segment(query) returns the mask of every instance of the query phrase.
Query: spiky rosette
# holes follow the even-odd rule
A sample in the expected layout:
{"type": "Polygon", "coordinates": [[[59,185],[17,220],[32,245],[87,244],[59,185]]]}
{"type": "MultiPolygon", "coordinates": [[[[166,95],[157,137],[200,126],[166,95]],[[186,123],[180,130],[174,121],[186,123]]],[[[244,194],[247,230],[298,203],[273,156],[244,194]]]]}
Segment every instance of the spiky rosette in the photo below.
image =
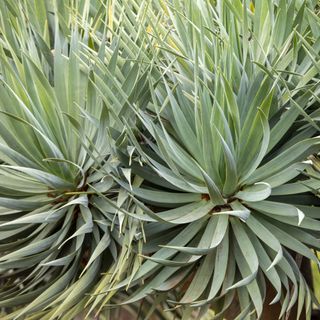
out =
{"type": "Polygon", "coordinates": [[[298,319],[304,312],[309,320],[314,294],[299,267],[303,258],[319,264],[315,250],[320,250],[319,195],[320,182],[317,157],[320,149],[319,107],[320,79],[319,10],[317,1],[179,1],[120,0],[116,1],[74,0],[19,1],[3,0],[0,4],[0,249],[0,305],[7,314],[3,319],[72,319],[80,313],[96,313],[107,307],[118,305],[112,319],[126,302],[130,304],[130,310],[142,317],[175,318],[189,319],[203,315],[210,306],[217,318],[227,316],[231,305],[237,306],[231,319],[260,318],[269,302],[281,308],[277,317],[288,318],[291,311],[298,319]],[[163,310],[172,307],[172,314],[163,310]]]}
{"type": "MultiPolygon", "coordinates": [[[[319,30],[319,18],[306,3],[255,1],[255,7],[218,0],[217,7],[208,1],[182,2],[175,1],[167,6],[160,23],[149,22],[154,27],[152,32],[162,50],[154,61],[163,77],[149,80],[152,99],[146,111],[135,110],[143,126],[138,134],[128,126],[128,143],[134,145],[139,162],[133,162],[130,169],[145,180],[141,187],[131,189],[132,194],[143,202],[152,221],[145,225],[146,243],[143,250],[146,260],[134,277],[122,282],[117,288],[130,284],[138,289],[127,302],[132,303],[156,291],[170,292],[178,286],[176,298],[170,301],[175,305],[203,306],[213,303],[215,312],[223,314],[236,299],[239,303],[239,320],[251,313],[260,318],[266,303],[281,303],[280,318],[297,304],[297,319],[303,310],[310,317],[313,295],[299,269],[302,256],[319,263],[312,249],[320,249],[319,199],[310,192],[311,188],[319,190],[319,180],[307,178],[303,171],[312,171],[311,164],[305,161],[310,154],[320,151],[318,112],[319,72],[318,62],[320,49],[316,35],[319,30]],[[266,284],[273,286],[275,293],[271,301],[266,301],[266,284]]],[[[125,151],[118,151],[125,161],[125,151]]],[[[129,185],[119,182],[130,192],[129,185]]]]}
{"type": "MultiPolygon", "coordinates": [[[[10,314],[5,318],[25,318],[32,314],[32,319],[55,319],[61,316],[65,319],[71,319],[88,305],[90,292],[102,286],[104,290],[117,283],[123,274],[130,274],[132,266],[137,266],[139,260],[131,247],[133,242],[140,243],[133,236],[140,231],[141,223],[125,213],[135,213],[137,207],[128,194],[112,177],[119,175],[118,162],[113,150],[119,124],[110,118],[106,105],[111,106],[115,115],[122,112],[136,83],[124,82],[124,74],[131,75],[131,80],[138,79],[141,73],[124,59],[130,56],[121,46],[120,36],[114,33],[114,42],[104,34],[106,14],[101,15],[102,3],[91,14],[86,7],[73,7],[71,2],[47,9],[49,3],[39,2],[14,5],[9,1],[1,2],[0,33],[1,84],[0,89],[0,158],[2,162],[0,168],[0,307],[10,314]],[[87,50],[97,50],[97,54],[104,57],[104,62],[108,69],[107,80],[95,63],[87,58],[87,50]],[[110,97],[100,95],[97,81],[103,82],[109,89],[110,97]],[[118,94],[110,93],[118,87],[118,94]]],[[[105,296],[98,296],[90,305],[92,311],[105,296]]],[[[111,292],[106,296],[111,297],[117,292],[111,292]]]]}

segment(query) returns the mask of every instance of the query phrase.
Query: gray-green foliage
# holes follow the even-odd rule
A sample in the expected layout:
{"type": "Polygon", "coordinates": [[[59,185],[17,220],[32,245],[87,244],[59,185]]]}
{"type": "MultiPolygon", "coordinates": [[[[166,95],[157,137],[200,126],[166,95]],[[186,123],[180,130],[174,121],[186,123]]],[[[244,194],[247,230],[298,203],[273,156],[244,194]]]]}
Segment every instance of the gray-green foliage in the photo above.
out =
{"type": "MultiPolygon", "coordinates": [[[[133,163],[131,169],[146,180],[140,188],[132,188],[132,193],[144,202],[158,208],[151,214],[154,221],[144,226],[147,240],[144,248],[147,259],[130,283],[154,274],[146,285],[138,288],[128,301],[133,302],[146,296],[153,290],[169,290],[184,282],[183,288],[172,303],[197,307],[224,300],[216,304],[216,311],[224,313],[237,294],[243,316],[248,311],[254,317],[261,317],[268,282],[274,287],[276,295],[271,303],[282,302],[281,317],[297,303],[297,319],[304,308],[309,319],[313,298],[295,259],[299,254],[319,263],[311,249],[319,249],[319,199],[308,191],[320,189],[319,180],[307,178],[304,172],[318,176],[311,164],[305,161],[308,155],[320,150],[319,125],[319,18],[315,12],[315,2],[281,1],[256,1],[255,6],[239,2],[218,1],[216,8],[207,1],[187,2],[174,1],[167,6],[160,19],[150,19],[151,31],[161,49],[153,62],[162,74],[160,78],[150,79],[151,100],[146,110],[135,110],[142,124],[139,130],[143,145],[136,139],[136,134],[128,128],[128,140],[133,143],[144,165],[133,163]]],[[[129,281],[124,280],[121,285],[125,286],[129,281]]]]}
{"type": "Polygon", "coordinates": [[[0,306],[14,311],[13,316],[21,319],[30,313],[41,319],[53,319],[62,316],[69,320],[83,309],[89,298],[86,294],[98,286],[104,272],[108,275],[109,286],[116,283],[123,272],[129,274],[136,254],[130,249],[133,242],[142,243],[133,237],[141,228],[141,222],[124,214],[127,210],[135,214],[137,206],[111,175],[111,171],[117,176],[119,162],[114,152],[116,131],[119,126],[110,116],[109,107],[115,115],[121,114],[125,105],[131,100],[131,94],[142,75],[142,68],[128,60],[136,58],[134,52],[123,48],[124,40],[120,30],[113,33],[111,42],[107,27],[109,17],[103,4],[91,9],[88,1],[78,2],[75,7],[65,1],[29,2],[2,1],[0,5],[1,10],[0,29],[1,46],[0,127],[0,157],[4,162],[0,169],[1,254],[0,261],[1,279],[0,306]],[[94,50],[103,61],[106,70],[101,70],[101,66],[90,60],[88,52],[94,50]],[[96,28],[96,37],[90,35],[92,28],[96,28]],[[129,88],[127,81],[132,81],[129,88]]]}
{"type": "Polygon", "coordinates": [[[151,309],[145,315],[172,318],[174,313],[156,310],[158,302],[167,308],[180,306],[175,314],[187,320],[200,308],[200,316],[211,306],[217,315],[222,315],[236,299],[239,303],[239,317],[259,318],[263,312],[267,284],[273,286],[276,294],[272,303],[281,303],[281,318],[297,304],[297,320],[304,311],[309,319],[314,296],[299,269],[300,255],[319,263],[313,250],[320,250],[319,194],[320,182],[316,153],[320,151],[319,122],[320,40],[319,9],[316,1],[211,1],[207,0],[189,1],[110,1],[18,1],[5,0],[0,3],[0,97],[0,160],[0,272],[1,276],[0,305],[10,313],[6,318],[49,319],[71,319],[85,308],[91,312],[116,304],[135,304],[142,299],[147,299],[151,309]]]}

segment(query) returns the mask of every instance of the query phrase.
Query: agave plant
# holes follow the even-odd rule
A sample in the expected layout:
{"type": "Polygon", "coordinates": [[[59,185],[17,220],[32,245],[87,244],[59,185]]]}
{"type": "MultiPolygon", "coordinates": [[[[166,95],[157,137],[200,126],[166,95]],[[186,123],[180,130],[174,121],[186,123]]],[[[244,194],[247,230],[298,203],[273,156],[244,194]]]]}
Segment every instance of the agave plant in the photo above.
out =
{"type": "MultiPolygon", "coordinates": [[[[0,111],[1,122],[0,133],[0,232],[0,306],[9,314],[1,319],[54,319],[58,318],[71,319],[83,311],[89,299],[90,291],[101,286],[105,289],[118,282],[122,273],[129,274],[132,266],[136,268],[139,262],[131,248],[132,242],[138,244],[143,241],[133,237],[140,231],[141,223],[123,212],[136,213],[137,207],[128,194],[111,176],[111,172],[117,176],[119,162],[114,154],[115,142],[112,130],[119,130],[119,124],[111,119],[106,105],[111,106],[113,114],[122,114],[142,73],[128,60],[135,58],[135,52],[124,48],[122,44],[130,45],[124,31],[121,38],[115,30],[110,36],[107,30],[112,16],[102,3],[85,1],[77,3],[64,1],[28,2],[16,5],[14,1],[1,1],[0,6],[0,54],[1,94],[0,111]],[[88,49],[103,57],[109,71],[102,76],[100,67],[86,57],[88,49]],[[97,81],[102,81],[109,89],[109,97],[100,95],[97,81]],[[118,93],[111,94],[116,88],[118,93]]],[[[108,292],[108,300],[116,292],[108,292]]],[[[102,298],[98,297],[93,309],[102,298]]]]}
{"type": "Polygon", "coordinates": [[[155,292],[169,292],[168,300],[174,306],[190,306],[183,317],[190,318],[190,307],[205,307],[212,304],[217,316],[225,315],[231,304],[238,300],[239,306],[238,319],[260,318],[266,304],[281,304],[280,318],[287,316],[296,304],[295,316],[299,319],[303,311],[309,320],[314,299],[313,294],[299,269],[302,256],[319,263],[318,259],[312,251],[320,248],[319,199],[310,190],[319,190],[319,180],[308,178],[304,172],[312,173],[314,169],[306,157],[320,150],[319,116],[319,17],[316,13],[316,1],[305,2],[291,1],[254,1],[256,3],[220,1],[214,4],[210,1],[201,0],[195,2],[171,1],[149,11],[149,31],[160,51],[152,60],[161,76],[149,78],[150,101],[144,110],[133,107],[141,123],[140,127],[132,128],[127,124],[127,144],[135,148],[135,162],[126,153],[126,148],[119,147],[119,155],[123,163],[144,180],[140,187],[131,186],[123,180],[117,181],[138,199],[148,218],[143,217],[146,242],[142,251],[146,260],[135,274],[114,288],[128,286],[137,289],[125,303],[133,303],[155,292]],[[266,298],[266,286],[272,286],[275,294],[269,302],[266,298]]]}

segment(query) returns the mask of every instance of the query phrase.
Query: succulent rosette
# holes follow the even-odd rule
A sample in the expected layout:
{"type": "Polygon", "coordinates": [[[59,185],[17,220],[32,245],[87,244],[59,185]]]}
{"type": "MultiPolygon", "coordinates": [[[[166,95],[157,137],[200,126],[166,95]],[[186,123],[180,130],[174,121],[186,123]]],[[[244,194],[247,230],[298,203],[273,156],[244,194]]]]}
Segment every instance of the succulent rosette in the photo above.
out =
{"type": "MultiPolygon", "coordinates": [[[[205,1],[183,3],[173,2],[158,23],[150,22],[161,51],[154,62],[161,74],[160,79],[151,79],[149,83],[152,99],[145,110],[134,109],[141,122],[141,128],[127,129],[128,143],[135,147],[135,154],[139,160],[131,164],[132,171],[145,179],[141,187],[130,187],[125,182],[119,183],[143,203],[152,221],[145,225],[146,243],[142,249],[146,260],[137,273],[121,285],[136,285],[136,291],[127,302],[132,303],[154,292],[168,292],[168,299],[172,306],[205,307],[212,303],[216,314],[224,314],[236,300],[239,305],[238,317],[242,319],[250,314],[255,318],[260,318],[266,304],[281,303],[280,317],[287,315],[295,304],[297,318],[304,312],[309,318],[315,298],[300,270],[302,257],[319,262],[313,250],[319,250],[319,199],[311,191],[320,189],[319,180],[309,178],[306,172],[315,174],[313,166],[306,158],[311,154],[319,152],[320,144],[318,115],[319,69],[310,52],[319,58],[316,32],[320,26],[307,23],[305,19],[316,22],[318,18],[306,4],[280,1],[278,5],[256,0],[256,6],[234,5],[226,1],[214,6],[205,1]],[[271,300],[267,300],[266,288],[272,286],[274,293],[271,300]],[[293,13],[289,16],[285,15],[288,10],[293,13]],[[172,297],[173,287],[177,293],[172,297]]],[[[129,167],[129,157],[119,151],[129,167]]]]}

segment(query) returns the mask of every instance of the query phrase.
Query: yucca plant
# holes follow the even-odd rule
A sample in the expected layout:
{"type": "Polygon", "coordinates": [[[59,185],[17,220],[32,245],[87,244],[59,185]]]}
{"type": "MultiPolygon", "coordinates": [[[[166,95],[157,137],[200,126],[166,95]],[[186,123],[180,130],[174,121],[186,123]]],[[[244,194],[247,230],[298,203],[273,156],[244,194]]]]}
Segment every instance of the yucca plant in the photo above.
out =
{"type": "MultiPolygon", "coordinates": [[[[135,51],[123,48],[123,44],[130,45],[125,32],[115,31],[111,34],[108,30],[112,22],[111,4],[106,5],[97,1],[40,1],[28,2],[2,1],[0,5],[0,73],[1,77],[0,92],[0,158],[2,162],[0,169],[0,282],[0,306],[8,314],[0,319],[72,319],[78,314],[83,312],[90,298],[87,293],[102,286],[105,290],[118,282],[122,274],[129,274],[132,268],[137,268],[139,260],[131,248],[133,242],[138,245],[143,241],[134,237],[141,230],[141,222],[123,213],[135,213],[138,207],[110,174],[119,175],[119,162],[114,153],[114,138],[122,126],[111,118],[108,108],[112,108],[112,114],[125,114],[125,108],[131,99],[131,95],[143,73],[129,59],[135,58],[135,51]],[[103,58],[109,72],[105,75],[86,55],[91,50],[103,58]],[[96,81],[102,81],[109,91],[109,97],[100,94],[96,81]]],[[[96,303],[88,306],[88,311],[93,310],[104,296],[99,296],[96,303]]],[[[110,299],[116,292],[109,292],[106,296],[110,299]]]]}
{"type": "Polygon", "coordinates": [[[317,1],[248,1],[210,0],[126,1],[72,0],[20,1],[5,0],[0,3],[0,73],[1,77],[0,126],[0,304],[6,314],[2,319],[72,319],[79,314],[115,319],[121,316],[120,310],[125,304],[133,315],[145,319],[183,319],[202,318],[211,307],[207,318],[257,319],[263,316],[269,303],[281,306],[276,318],[310,317],[312,305],[318,303],[300,268],[302,256],[319,264],[314,250],[320,250],[319,197],[320,184],[317,155],[320,149],[319,124],[319,85],[320,31],[317,1]],[[266,293],[271,287],[274,293],[271,300],[266,293]]]}
{"type": "Polygon", "coordinates": [[[273,317],[287,318],[296,304],[295,318],[300,319],[302,312],[310,319],[312,304],[316,303],[313,294],[299,269],[302,256],[319,263],[313,251],[319,249],[319,198],[310,191],[320,189],[319,180],[307,178],[306,172],[315,172],[306,157],[320,150],[319,123],[319,22],[316,6],[317,2],[279,1],[232,2],[224,1],[200,1],[195,2],[179,1],[160,2],[160,6],[149,13],[149,32],[160,49],[153,61],[161,76],[148,78],[151,98],[146,110],[134,109],[141,123],[141,128],[127,126],[127,143],[134,146],[139,161],[130,161],[124,148],[118,152],[133,172],[145,180],[138,189],[120,181],[118,182],[142,202],[150,218],[143,228],[147,239],[142,251],[146,260],[134,276],[123,281],[117,288],[129,285],[137,290],[126,303],[133,303],[156,291],[170,293],[169,300],[173,307],[188,305],[184,318],[190,317],[190,306],[207,308],[211,303],[217,315],[223,316],[236,300],[239,304],[237,319],[260,319],[266,305],[280,303],[281,311],[273,317]],[[274,296],[267,302],[265,289],[269,286],[274,287],[274,296]]]}

